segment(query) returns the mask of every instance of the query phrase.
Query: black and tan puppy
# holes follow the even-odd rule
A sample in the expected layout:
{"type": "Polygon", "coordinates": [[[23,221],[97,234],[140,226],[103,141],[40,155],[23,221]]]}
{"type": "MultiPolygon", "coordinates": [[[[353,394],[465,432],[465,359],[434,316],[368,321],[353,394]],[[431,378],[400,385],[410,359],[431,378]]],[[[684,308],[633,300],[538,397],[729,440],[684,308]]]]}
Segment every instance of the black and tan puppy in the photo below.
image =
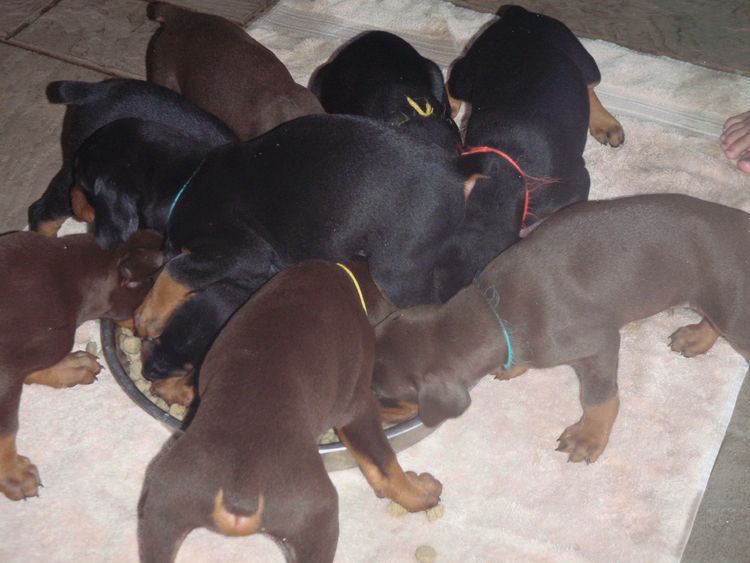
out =
{"type": "Polygon", "coordinates": [[[463,223],[465,178],[457,156],[432,145],[410,138],[375,120],[354,116],[324,114],[297,118],[254,140],[213,150],[176,201],[168,226],[168,254],[176,256],[169,261],[135,318],[139,334],[160,340],[143,365],[148,378],[158,378],[197,364],[223,323],[254,291],[285,266],[309,258],[337,260],[367,259],[373,277],[388,298],[400,307],[436,301],[432,275],[440,248],[463,223]]]}
{"type": "Polygon", "coordinates": [[[744,357],[750,360],[750,262],[747,257],[750,246],[750,215],[739,210],[677,194],[660,194],[576,204],[551,216],[529,235],[490,263],[476,280],[442,307],[425,306],[394,313],[377,327],[377,359],[372,385],[379,396],[418,403],[420,418],[430,426],[462,413],[470,403],[467,387],[489,372],[504,380],[522,374],[526,369],[570,365],[579,377],[583,417],[560,435],[558,450],[569,453],[570,462],[595,461],[606,447],[618,410],[617,373],[621,326],[673,307],[688,306],[704,315],[700,323],[681,328],[671,336],[671,349],[688,357],[706,352],[721,335],[744,357]]]}
{"type": "Polygon", "coordinates": [[[146,59],[148,80],[180,93],[199,107],[217,116],[230,126],[241,141],[251,139],[290,119],[323,111],[315,96],[307,89],[296,83],[283,63],[268,49],[252,38],[239,26],[221,17],[194,12],[163,2],[149,2],[148,17],[162,24],[150,41],[146,59]]]}
{"type": "Polygon", "coordinates": [[[76,153],[73,170],[74,185],[71,191],[71,202],[74,215],[79,219],[92,224],[97,243],[106,249],[129,238],[138,229],[151,229],[165,233],[170,205],[179,191],[189,180],[211,148],[209,144],[184,134],[179,130],[159,123],[129,118],[115,121],[99,129],[85,140],[76,153]]]}
{"type": "Polygon", "coordinates": [[[183,435],[159,454],[147,471],[139,507],[139,539],[141,560],[145,563],[172,562],[184,538],[194,528],[205,527],[230,536],[264,533],[274,537],[290,561],[322,563],[333,560],[338,538],[338,495],[326,472],[317,445],[319,435],[334,426],[378,496],[391,498],[411,511],[424,510],[437,504],[443,486],[428,474],[404,473],[380,425],[378,405],[370,389],[375,342],[372,326],[390,310],[367,274],[365,262],[350,263],[351,271],[331,262],[305,261],[282,272],[255,294],[230,320],[212,346],[202,367],[199,388],[200,404],[192,422],[183,435]]]}
{"type": "Polygon", "coordinates": [[[421,56],[407,41],[391,33],[383,31],[371,31],[362,34],[334,54],[331,60],[316,71],[309,85],[327,112],[366,116],[386,122],[425,141],[433,142],[447,149],[457,149],[461,142],[459,131],[452,119],[448,95],[445,89],[442,72],[434,62],[421,56]]]}
{"type": "Polygon", "coordinates": [[[95,357],[85,352],[71,352],[76,327],[85,321],[98,318],[129,319],[146,294],[162,261],[160,250],[163,238],[155,232],[143,231],[136,234],[125,244],[106,251],[99,248],[91,235],[75,235],[58,238],[45,237],[37,233],[19,232],[0,236],[0,263],[9,274],[0,278],[0,408],[0,492],[13,501],[36,495],[40,483],[38,470],[26,457],[18,455],[16,448],[19,404],[23,385],[35,383],[59,388],[92,383],[100,369],[95,357]]]}
{"type": "Polygon", "coordinates": [[[145,81],[124,79],[112,79],[97,83],[74,81],[60,81],[50,83],[47,88],[47,97],[51,103],[67,105],[61,136],[63,164],[41,197],[28,208],[30,229],[53,237],[63,222],[72,215],[70,190],[74,186],[73,167],[75,154],[85,139],[101,127],[119,119],[136,118],[157,122],[174,128],[199,142],[213,147],[237,140],[231,130],[216,117],[198,108],[173,91],[145,81]]]}
{"type": "MultiPolygon", "coordinates": [[[[471,103],[470,116],[466,127],[464,157],[473,162],[472,168],[480,175],[468,204],[471,212],[481,215],[481,210],[492,206],[502,218],[510,241],[523,228],[565,206],[588,198],[590,179],[582,156],[589,130],[601,142],[617,146],[623,141],[622,127],[603,107],[594,93],[594,87],[600,80],[600,74],[595,61],[569,29],[561,22],[516,6],[505,6],[498,11],[499,19],[484,29],[452,67],[448,84],[449,93],[453,98],[471,103]]],[[[460,246],[449,251],[456,257],[463,250],[460,246]]]]}

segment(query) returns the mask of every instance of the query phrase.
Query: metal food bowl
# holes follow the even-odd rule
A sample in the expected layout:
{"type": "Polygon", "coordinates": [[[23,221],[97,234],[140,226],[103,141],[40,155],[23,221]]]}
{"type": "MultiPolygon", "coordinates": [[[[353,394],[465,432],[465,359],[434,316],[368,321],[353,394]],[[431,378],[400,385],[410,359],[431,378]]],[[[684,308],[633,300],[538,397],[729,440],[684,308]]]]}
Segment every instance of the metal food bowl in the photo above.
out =
{"type": "MultiPolygon", "coordinates": [[[[179,420],[153,402],[140,391],[128,373],[128,361],[126,355],[118,346],[117,332],[117,325],[112,321],[103,319],[100,324],[102,346],[105,358],[116,381],[130,398],[143,410],[175,432],[182,432],[189,423],[179,420]]],[[[424,425],[419,418],[416,417],[386,429],[385,433],[394,451],[399,452],[418,442],[435,430],[424,425]]],[[[333,471],[355,467],[357,463],[342,443],[338,442],[319,445],[319,452],[322,457],[327,471],[333,471]]]]}

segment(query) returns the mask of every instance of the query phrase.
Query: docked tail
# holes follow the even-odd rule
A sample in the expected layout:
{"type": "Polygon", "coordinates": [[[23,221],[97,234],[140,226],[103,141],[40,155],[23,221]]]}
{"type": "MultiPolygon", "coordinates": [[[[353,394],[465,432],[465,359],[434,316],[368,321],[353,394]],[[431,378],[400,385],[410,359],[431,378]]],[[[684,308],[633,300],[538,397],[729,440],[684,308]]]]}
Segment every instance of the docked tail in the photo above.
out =
{"type": "Polygon", "coordinates": [[[48,84],[46,91],[47,98],[50,103],[79,105],[87,103],[94,97],[98,97],[96,93],[101,83],[97,83],[69,80],[55,81],[48,84]]]}
{"type": "Polygon", "coordinates": [[[183,9],[165,2],[151,1],[147,7],[147,16],[150,20],[159,22],[160,23],[164,23],[175,16],[185,11],[183,9]]]}

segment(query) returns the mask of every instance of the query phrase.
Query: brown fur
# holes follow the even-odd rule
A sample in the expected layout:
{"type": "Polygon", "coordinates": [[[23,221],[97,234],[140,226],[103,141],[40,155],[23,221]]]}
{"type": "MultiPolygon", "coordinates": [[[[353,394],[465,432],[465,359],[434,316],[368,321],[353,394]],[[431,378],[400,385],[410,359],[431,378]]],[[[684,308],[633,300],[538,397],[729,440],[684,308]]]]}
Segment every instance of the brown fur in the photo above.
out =
{"type": "Polygon", "coordinates": [[[394,499],[413,511],[426,509],[438,503],[442,485],[428,474],[404,473],[380,425],[378,405],[370,389],[375,342],[372,326],[394,308],[382,298],[362,261],[349,265],[363,292],[368,314],[364,311],[351,278],[333,263],[308,260],[279,273],[234,314],[212,345],[199,374],[199,406],[188,430],[154,460],[146,474],[139,510],[139,539],[142,562],[172,562],[184,537],[195,527],[208,527],[229,535],[262,532],[275,538],[291,560],[321,563],[333,560],[338,536],[337,496],[318,453],[317,438],[327,429],[335,426],[378,495],[394,499]]]}
{"type": "Polygon", "coordinates": [[[102,317],[121,319],[129,317],[149,289],[152,277],[161,265],[161,236],[153,232],[137,232],[128,243],[105,251],[96,246],[92,235],[76,235],[59,238],[49,238],[37,233],[27,232],[13,233],[0,237],[0,264],[5,271],[12,270],[13,274],[0,278],[0,418],[0,491],[13,501],[36,495],[40,483],[37,469],[26,458],[17,455],[15,440],[18,427],[18,409],[23,383],[47,385],[58,388],[92,383],[100,367],[93,356],[85,352],[70,352],[76,327],[84,321],[102,317]]]}
{"type": "Polygon", "coordinates": [[[148,80],[176,91],[201,108],[219,117],[243,140],[254,138],[288,120],[313,113],[324,113],[322,108],[312,92],[297,84],[281,61],[269,50],[252,38],[239,26],[221,17],[189,11],[163,2],[153,2],[149,4],[149,17],[163,24],[151,40],[147,54],[147,68],[148,80]]]}

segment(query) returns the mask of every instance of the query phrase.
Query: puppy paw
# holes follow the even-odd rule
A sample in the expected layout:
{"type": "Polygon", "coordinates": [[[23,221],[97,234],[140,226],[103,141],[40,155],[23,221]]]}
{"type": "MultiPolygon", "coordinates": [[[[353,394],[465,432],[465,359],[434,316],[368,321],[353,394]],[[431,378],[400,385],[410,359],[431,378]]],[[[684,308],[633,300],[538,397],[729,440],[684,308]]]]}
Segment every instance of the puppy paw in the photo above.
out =
{"type": "Polygon", "coordinates": [[[597,116],[597,119],[592,119],[590,125],[590,133],[597,141],[604,145],[608,145],[612,147],[620,146],[624,141],[624,131],[622,125],[611,114],[597,116]]]}
{"type": "Polygon", "coordinates": [[[45,385],[56,388],[66,388],[78,385],[87,385],[96,381],[96,376],[101,370],[101,366],[97,361],[96,357],[86,351],[76,351],[67,355],[59,362],[52,367],[29,374],[25,379],[25,383],[29,384],[33,383],[45,385]]]}
{"type": "Polygon", "coordinates": [[[409,470],[405,474],[409,488],[409,493],[408,498],[394,499],[410,512],[417,512],[426,510],[438,504],[440,500],[440,496],[442,492],[442,484],[429,473],[424,473],[418,474],[409,470]]]}
{"type": "Polygon", "coordinates": [[[194,390],[192,371],[188,375],[182,376],[172,377],[155,381],[150,388],[151,393],[161,398],[170,406],[176,404],[188,407],[193,401],[195,397],[195,388],[194,390]]]}
{"type": "Polygon", "coordinates": [[[670,346],[671,350],[689,358],[706,353],[713,346],[719,335],[717,331],[705,320],[697,324],[688,325],[680,328],[670,336],[670,346]]]}
{"type": "Polygon", "coordinates": [[[598,425],[592,424],[587,424],[585,418],[577,423],[566,428],[558,439],[559,444],[556,450],[562,452],[569,453],[568,462],[578,462],[585,461],[587,464],[595,462],[604,450],[608,441],[608,433],[604,433],[601,428],[597,428],[598,425]]]}
{"type": "Polygon", "coordinates": [[[41,485],[38,471],[36,467],[31,463],[29,459],[23,456],[16,456],[16,458],[0,468],[0,490],[9,500],[21,500],[30,497],[38,496],[38,489],[41,485]]]}

